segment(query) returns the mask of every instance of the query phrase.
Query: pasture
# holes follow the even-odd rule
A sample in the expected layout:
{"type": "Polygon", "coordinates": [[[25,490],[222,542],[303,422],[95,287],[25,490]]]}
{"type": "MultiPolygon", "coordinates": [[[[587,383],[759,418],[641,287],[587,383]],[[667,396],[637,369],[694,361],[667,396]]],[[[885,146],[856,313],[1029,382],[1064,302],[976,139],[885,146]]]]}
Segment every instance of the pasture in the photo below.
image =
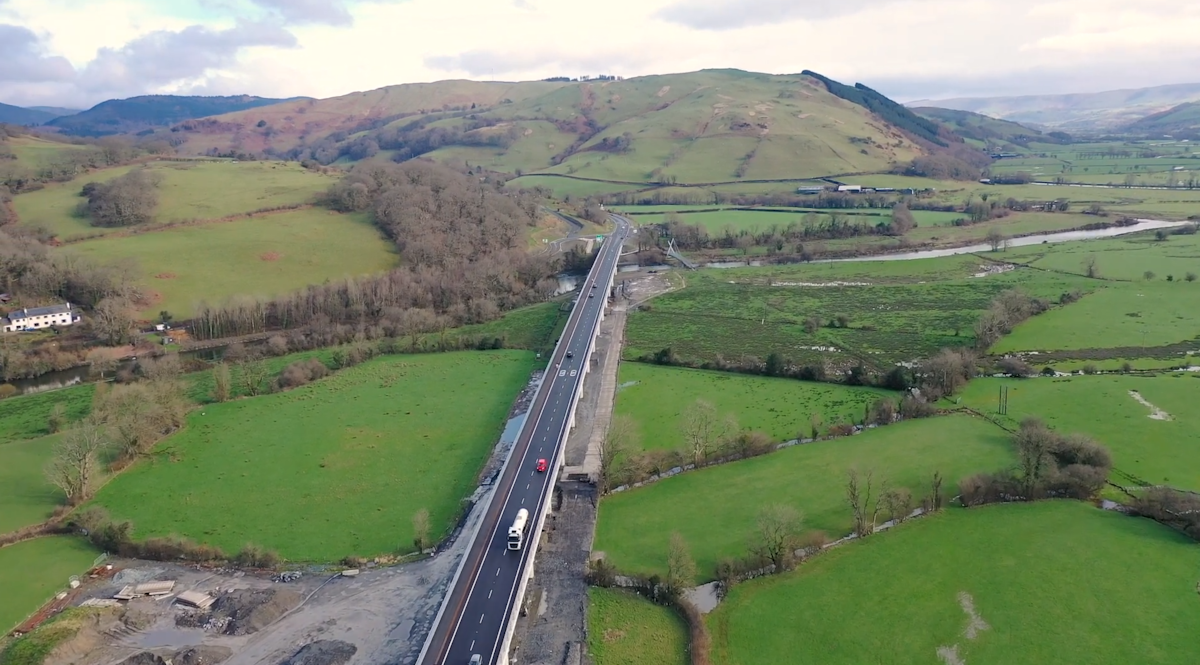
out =
{"type": "MultiPolygon", "coordinates": [[[[219,219],[266,209],[305,204],[336,181],[336,176],[320,174],[287,162],[179,161],[149,162],[145,167],[161,180],[157,190],[159,201],[154,223],[160,224],[178,221],[219,219]]],[[[93,227],[87,219],[77,215],[75,211],[82,199],[79,195],[82,186],[89,182],[104,182],[139,167],[122,166],[85,174],[68,182],[51,184],[40,190],[14,196],[13,205],[22,224],[45,227],[64,241],[124,230],[93,227]]]]}
{"type": "Polygon", "coordinates": [[[985,264],[976,257],[960,256],[943,259],[914,261],[826,263],[775,267],[701,271],[687,276],[687,288],[655,298],[648,306],[629,315],[625,359],[638,359],[668,347],[686,362],[712,361],[719,355],[730,361],[753,355],[761,360],[774,351],[799,365],[827,360],[842,371],[858,363],[884,372],[896,363],[921,359],[944,347],[973,345],[973,325],[995,296],[1007,289],[1018,287],[1033,295],[1053,299],[1068,290],[1093,288],[1086,278],[1029,270],[973,277],[985,264]],[[810,331],[804,325],[812,318],[821,326],[810,331]]]}
{"type": "Polygon", "coordinates": [[[1194,627],[1200,620],[1195,588],[1200,552],[1192,541],[1154,522],[1101,511],[1081,502],[1051,502],[999,505],[968,510],[954,509],[825,553],[781,577],[768,577],[738,585],[708,619],[714,642],[713,663],[748,665],[787,662],[817,662],[829,664],[966,662],[975,665],[1054,662],[1069,665],[1184,665],[1196,662],[1194,627]],[[941,655],[952,648],[958,659],[949,662],[941,655]]]}
{"type": "Polygon", "coordinates": [[[825,426],[862,420],[867,407],[889,391],[800,381],[633,363],[623,363],[620,369],[615,414],[629,416],[637,425],[642,449],[678,449],[686,446],[681,427],[684,412],[699,398],[714,405],[721,418],[732,416],[742,430],[762,431],[777,441],[811,436],[812,415],[817,414],[825,426]]]}
{"type": "Polygon", "coordinates": [[[41,522],[50,517],[53,510],[65,501],[65,495],[45,479],[44,469],[52,456],[60,435],[53,435],[41,438],[0,443],[0,534],[41,522]]]}
{"type": "Polygon", "coordinates": [[[476,486],[477,475],[503,427],[509,407],[537,364],[529,352],[495,351],[383,357],[292,391],[208,406],[190,413],[186,428],[159,445],[150,458],[115,478],[99,492],[93,503],[106,507],[115,518],[133,520],[136,538],[176,534],[214,545],[233,555],[248,541],[276,551],[289,560],[328,561],[348,556],[412,551],[414,513],[423,508],[430,512],[431,538],[441,538],[456,519],[461,501],[476,486]]]}
{"type": "Polygon", "coordinates": [[[18,166],[30,170],[34,170],[53,163],[67,153],[95,149],[90,146],[70,144],[45,139],[30,135],[9,137],[5,142],[15,157],[18,166]]]}
{"type": "Polygon", "coordinates": [[[1019,351],[1050,351],[1105,348],[1155,347],[1191,340],[1200,336],[1200,284],[1177,281],[1156,280],[1152,282],[1108,284],[1076,302],[1032,318],[1018,326],[1012,333],[998,341],[990,350],[997,354],[1019,351]]]}
{"type": "Polygon", "coordinates": [[[596,665],[683,665],[688,663],[687,650],[688,631],[685,622],[671,609],[651,602],[627,591],[592,587],[588,589],[588,654],[596,665]]]}
{"type": "Polygon", "coordinates": [[[674,531],[680,532],[689,544],[702,578],[711,579],[720,558],[745,556],[757,514],[771,504],[784,504],[802,512],[804,531],[820,530],[835,538],[848,534],[852,527],[852,516],[844,495],[846,474],[849,469],[873,470],[876,482],[886,480],[891,488],[908,487],[916,501],[928,493],[932,474],[939,471],[945,480],[943,491],[950,494],[958,480],[971,474],[1005,468],[1015,460],[1008,434],[983,419],[957,415],[912,421],[869,430],[861,434],[799,445],[763,456],[681,474],[638,489],[605,496],[600,505],[594,549],[603,552],[621,571],[646,574],[665,573],[669,536],[674,531]]]}
{"type": "Polygon", "coordinates": [[[138,266],[142,274],[141,284],[148,293],[140,313],[147,318],[155,318],[160,310],[167,310],[180,319],[192,316],[201,302],[219,304],[234,296],[267,297],[299,290],[306,285],[387,270],[397,263],[391,245],[363,214],[341,215],[315,207],[204,225],[194,225],[151,231],[126,237],[109,237],[69,245],[60,250],[104,263],[126,261],[138,266]]]}
{"type": "Polygon", "coordinates": [[[54,406],[61,403],[68,421],[78,420],[90,412],[94,385],[86,384],[49,392],[37,393],[0,400],[0,445],[13,441],[36,438],[49,434],[48,419],[54,406]]]}
{"type": "Polygon", "coordinates": [[[1194,373],[1179,373],[1154,377],[1101,375],[1020,380],[987,378],[972,381],[960,396],[963,403],[1002,420],[1014,428],[1024,417],[1037,416],[1062,433],[1078,432],[1089,434],[1112,452],[1115,471],[1111,480],[1120,485],[1134,484],[1124,473],[1151,484],[1165,484],[1200,492],[1200,417],[1193,407],[1200,398],[1200,381],[1194,373]],[[1008,387],[1008,416],[997,415],[998,392],[1001,386],[1008,387]],[[1138,402],[1129,392],[1137,391],[1143,399],[1167,413],[1169,419],[1153,419],[1153,409],[1138,402]]]}
{"type": "Polygon", "coordinates": [[[69,576],[85,573],[99,553],[85,539],[66,536],[49,536],[0,548],[0,607],[0,634],[4,634],[23,621],[59,591],[67,588],[69,576]]]}
{"type": "Polygon", "coordinates": [[[1166,240],[1158,240],[1153,232],[1143,232],[1115,238],[1023,247],[1008,250],[1002,258],[1039,268],[1086,275],[1088,262],[1094,260],[1095,272],[1106,279],[1141,282],[1146,281],[1145,271],[1154,272],[1154,279],[1149,281],[1166,280],[1169,275],[1176,281],[1185,281],[1188,273],[1200,276],[1200,234],[1182,235],[1167,235],[1166,240]]]}

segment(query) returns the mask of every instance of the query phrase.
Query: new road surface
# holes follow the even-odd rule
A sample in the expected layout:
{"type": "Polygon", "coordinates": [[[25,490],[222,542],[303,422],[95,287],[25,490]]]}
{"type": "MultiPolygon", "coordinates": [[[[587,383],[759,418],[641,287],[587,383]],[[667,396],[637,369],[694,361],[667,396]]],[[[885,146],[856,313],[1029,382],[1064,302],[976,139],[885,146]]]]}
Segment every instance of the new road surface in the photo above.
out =
{"type": "Polygon", "coordinates": [[[614,216],[617,228],[602,244],[592,270],[581,285],[577,301],[550,360],[548,368],[508,462],[503,471],[479,529],[447,597],[424,652],[421,665],[468,665],[476,654],[485,665],[500,662],[506,628],[519,600],[516,596],[526,570],[532,565],[532,545],[541,537],[536,531],[548,493],[552,491],[579,382],[583,379],[597,325],[608,298],[608,292],[619,258],[621,245],[632,229],[626,220],[614,216]],[[507,531],[520,509],[529,510],[529,531],[527,544],[515,552],[507,548],[507,531]],[[549,471],[539,473],[536,469],[538,459],[549,461],[549,471]]]}

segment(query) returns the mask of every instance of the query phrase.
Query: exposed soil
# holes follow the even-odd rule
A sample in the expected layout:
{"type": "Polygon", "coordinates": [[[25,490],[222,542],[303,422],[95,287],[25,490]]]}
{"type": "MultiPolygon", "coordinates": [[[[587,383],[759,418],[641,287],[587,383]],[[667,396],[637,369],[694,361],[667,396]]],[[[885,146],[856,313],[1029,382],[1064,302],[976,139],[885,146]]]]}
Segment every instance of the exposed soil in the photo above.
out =
{"type": "Polygon", "coordinates": [[[281,665],[344,665],[357,653],[357,647],[349,643],[336,640],[319,640],[304,646],[291,657],[281,663],[281,665]]]}
{"type": "Polygon", "coordinates": [[[1151,403],[1147,400],[1136,390],[1129,390],[1130,396],[1143,405],[1151,410],[1152,413],[1148,416],[1149,418],[1162,421],[1171,420],[1170,414],[1151,403]]]}
{"type": "Polygon", "coordinates": [[[266,262],[272,262],[277,261],[282,258],[282,254],[275,252],[266,252],[259,255],[259,259],[266,262]]]}
{"type": "Polygon", "coordinates": [[[178,276],[174,273],[168,272],[162,272],[164,273],[159,273],[154,276],[157,279],[162,279],[167,280],[174,279],[178,276]]]}

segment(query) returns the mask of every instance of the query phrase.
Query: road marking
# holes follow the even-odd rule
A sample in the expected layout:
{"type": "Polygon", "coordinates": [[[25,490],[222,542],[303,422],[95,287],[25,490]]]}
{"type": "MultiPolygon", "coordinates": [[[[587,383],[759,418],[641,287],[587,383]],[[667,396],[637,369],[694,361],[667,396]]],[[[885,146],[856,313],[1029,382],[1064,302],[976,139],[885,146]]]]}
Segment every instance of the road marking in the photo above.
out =
{"type": "MultiPolygon", "coordinates": [[[[528,482],[527,484],[527,489],[531,488],[530,487],[530,485],[528,482]]],[[[539,449],[539,451],[540,453],[542,449],[539,449]]]]}
{"type": "Polygon", "coordinates": [[[481,614],[479,623],[482,624],[484,619],[485,615],[481,614]]]}
{"type": "Polygon", "coordinates": [[[501,568],[498,566],[496,574],[496,576],[499,576],[501,571],[501,568]]]}
{"type": "Polygon", "coordinates": [[[474,650],[475,640],[473,640],[470,645],[469,650],[472,651],[474,650]]]}
{"type": "Polygon", "coordinates": [[[489,600],[492,596],[494,589],[489,589],[488,599],[489,597],[489,600]]]}

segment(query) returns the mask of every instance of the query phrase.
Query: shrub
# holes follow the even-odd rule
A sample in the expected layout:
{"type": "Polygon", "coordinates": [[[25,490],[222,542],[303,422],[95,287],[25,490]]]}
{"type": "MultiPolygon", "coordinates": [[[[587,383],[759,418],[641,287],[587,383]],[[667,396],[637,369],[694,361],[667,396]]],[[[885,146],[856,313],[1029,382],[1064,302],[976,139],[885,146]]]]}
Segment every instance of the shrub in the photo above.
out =
{"type": "Polygon", "coordinates": [[[805,556],[811,556],[821,551],[830,541],[827,533],[819,530],[815,530],[806,532],[797,539],[797,548],[802,551],[805,556]]]}
{"type": "Polygon", "coordinates": [[[247,543],[238,553],[234,558],[234,562],[241,566],[253,568],[273,569],[281,563],[281,559],[278,554],[272,551],[250,543],[247,543]]]}
{"type": "Polygon", "coordinates": [[[1001,359],[998,363],[1000,370],[1011,377],[1024,378],[1034,375],[1035,371],[1030,365],[1020,358],[1007,357],[1001,359]]]}
{"type": "Polygon", "coordinates": [[[868,418],[869,424],[884,425],[891,424],[895,420],[897,413],[897,406],[894,400],[887,398],[881,398],[871,405],[868,418]]]}
{"type": "Polygon", "coordinates": [[[17,395],[18,391],[16,387],[10,384],[4,383],[6,384],[0,384],[0,399],[5,399],[17,395]]]}
{"type": "Polygon", "coordinates": [[[1088,363],[1083,366],[1082,371],[1085,375],[1096,375],[1099,371],[1098,367],[1092,363],[1088,363]]]}
{"type": "Polygon", "coordinates": [[[910,395],[903,398],[900,404],[900,413],[903,418],[923,418],[932,416],[936,414],[937,410],[934,405],[910,395]]]}
{"type": "Polygon", "coordinates": [[[1166,487],[1148,489],[1134,499],[1132,506],[1136,513],[1182,530],[1192,538],[1200,540],[1200,496],[1166,487]]]}
{"type": "Polygon", "coordinates": [[[290,364],[281,371],[276,380],[276,386],[280,391],[301,386],[324,377],[328,374],[329,370],[321,361],[315,358],[295,362],[290,364]]]}

